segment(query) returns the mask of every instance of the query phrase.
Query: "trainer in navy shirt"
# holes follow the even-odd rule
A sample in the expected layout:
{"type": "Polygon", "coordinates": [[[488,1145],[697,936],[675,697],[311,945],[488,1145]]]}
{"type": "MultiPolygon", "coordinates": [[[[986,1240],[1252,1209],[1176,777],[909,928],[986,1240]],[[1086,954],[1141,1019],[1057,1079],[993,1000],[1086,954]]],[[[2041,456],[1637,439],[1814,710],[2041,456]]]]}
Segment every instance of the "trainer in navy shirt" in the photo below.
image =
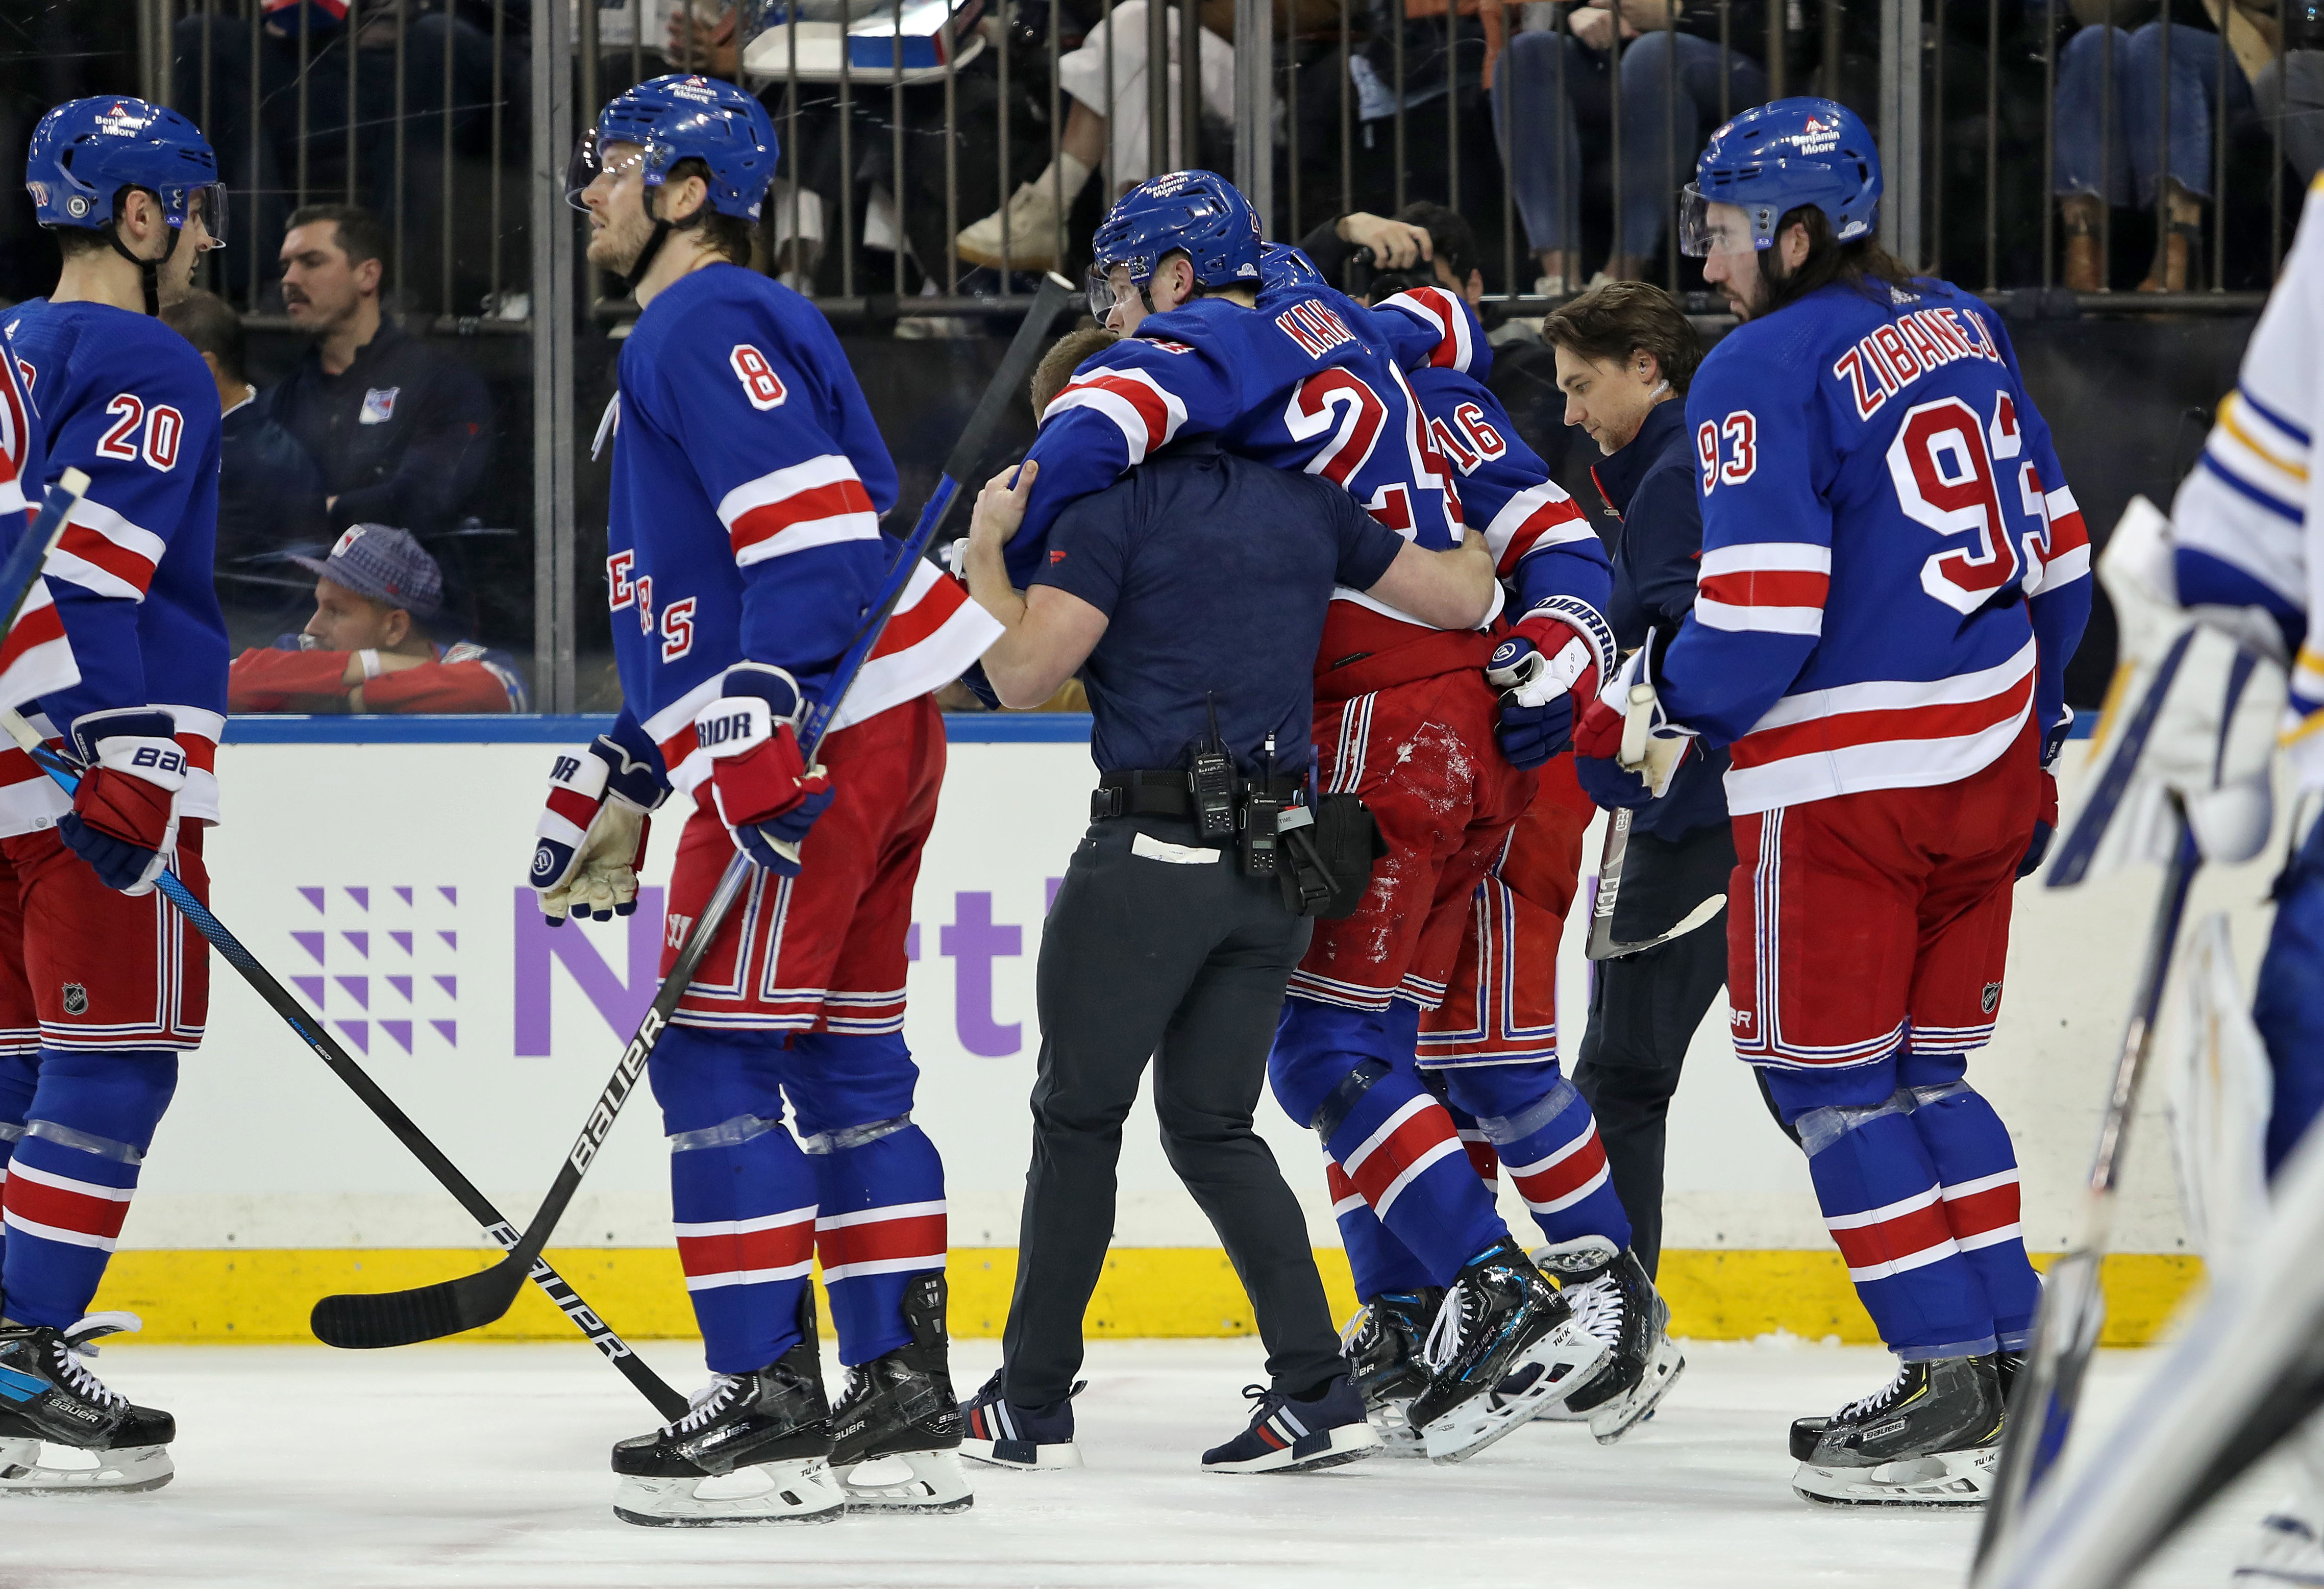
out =
{"type": "Polygon", "coordinates": [[[1427,623],[1465,627],[1484,618],[1491,595],[1492,563],[1479,537],[1454,551],[1426,551],[1372,521],[1337,486],[1185,442],[1150,457],[1110,488],[1067,508],[1049,534],[1049,558],[1021,597],[1010,588],[1001,551],[1037,484],[1034,466],[995,478],[978,497],[966,561],[972,595],[1007,628],[982,664],[1003,703],[1038,705],[1078,670],[1091,697],[1102,812],[1078,843],[1044,925],[1036,987],[1041,1039],[1032,1103],[1035,1141],[1021,1216],[1019,1265],[999,1374],[964,1408],[964,1453],[1010,1465],[1064,1465],[1074,1438],[1070,1394],[1083,1355],[1081,1325],[1111,1236],[1120,1127],[1152,1059],[1157,1112],[1169,1159],[1204,1208],[1249,1292],[1271,1381],[1252,1430],[1204,1455],[1211,1471],[1255,1472],[1346,1461],[1377,1445],[1337,1341],[1298,1203],[1251,1123],[1287,978],[1309,943],[1313,919],[1293,913],[1275,876],[1244,872],[1236,842],[1201,832],[1189,802],[1190,752],[1217,732],[1245,780],[1266,779],[1271,734],[1274,778],[1289,783],[1309,762],[1314,657],[1335,586],[1362,589],[1427,623]],[[1298,1441],[1262,1436],[1258,1426],[1292,1406],[1298,1441]]]}

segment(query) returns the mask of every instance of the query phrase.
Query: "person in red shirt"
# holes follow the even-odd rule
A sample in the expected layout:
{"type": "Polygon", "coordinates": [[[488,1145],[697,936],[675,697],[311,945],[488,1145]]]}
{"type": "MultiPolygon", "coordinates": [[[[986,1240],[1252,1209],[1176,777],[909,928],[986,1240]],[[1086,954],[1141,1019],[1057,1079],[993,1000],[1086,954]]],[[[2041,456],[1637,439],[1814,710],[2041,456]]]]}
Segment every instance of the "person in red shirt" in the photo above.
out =
{"type": "Polygon", "coordinates": [[[442,606],[442,577],[438,564],[408,531],[377,524],[359,524],[346,530],[325,559],[294,556],[291,560],[318,575],[316,611],[300,635],[279,640],[273,649],[247,649],[230,664],[227,702],[231,712],[461,713],[504,713],[526,711],[525,685],[512,656],[467,641],[444,646],[431,641],[425,624],[442,606]]]}

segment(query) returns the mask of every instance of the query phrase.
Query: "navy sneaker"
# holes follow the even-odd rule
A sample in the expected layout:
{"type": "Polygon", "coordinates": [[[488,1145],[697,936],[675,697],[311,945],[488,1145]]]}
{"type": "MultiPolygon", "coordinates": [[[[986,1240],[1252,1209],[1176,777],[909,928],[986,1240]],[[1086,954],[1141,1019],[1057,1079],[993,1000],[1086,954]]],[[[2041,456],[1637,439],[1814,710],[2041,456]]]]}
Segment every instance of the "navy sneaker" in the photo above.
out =
{"type": "Polygon", "coordinates": [[[1074,1441],[1074,1421],[1070,1400],[1085,1387],[1086,1381],[1075,1381],[1065,1400],[1046,1408],[1030,1408],[1007,1400],[1001,1388],[1001,1373],[997,1370],[974,1397],[960,1405],[963,1430],[959,1448],[961,1456],[992,1465],[1034,1471],[1082,1467],[1083,1460],[1074,1441]]]}
{"type": "Polygon", "coordinates": [[[1381,1448],[1380,1436],[1369,1421],[1364,1398],[1347,1374],[1332,1378],[1323,1394],[1305,1401],[1256,1385],[1246,1387],[1245,1395],[1258,1404],[1249,1427],[1233,1440],[1204,1453],[1202,1464],[1205,1472],[1232,1474],[1295,1473],[1318,1470],[1363,1459],[1381,1448]]]}

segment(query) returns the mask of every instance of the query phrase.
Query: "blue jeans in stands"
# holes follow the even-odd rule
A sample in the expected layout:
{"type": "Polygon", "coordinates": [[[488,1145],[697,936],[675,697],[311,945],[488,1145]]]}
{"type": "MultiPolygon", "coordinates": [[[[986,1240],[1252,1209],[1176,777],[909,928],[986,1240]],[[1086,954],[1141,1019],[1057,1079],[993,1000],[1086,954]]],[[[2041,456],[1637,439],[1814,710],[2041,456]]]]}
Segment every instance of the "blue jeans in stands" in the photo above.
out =
{"type": "MultiPolygon", "coordinates": [[[[2071,38],[2059,57],[2055,115],[2055,193],[2102,195],[2114,207],[2133,204],[2131,177],[2136,176],[2135,203],[2153,202],[2163,128],[2163,28],[2151,23],[2131,33],[2114,28],[2112,115],[2104,138],[2107,29],[2085,26],[2071,38]]],[[[2209,197],[2213,167],[2212,137],[2220,84],[2220,40],[2217,34],[2174,24],[2169,38],[2169,174],[2188,194],[2209,197]]],[[[2256,114],[2251,88],[2230,51],[2226,60],[2227,114],[2231,125],[2256,114]]]]}

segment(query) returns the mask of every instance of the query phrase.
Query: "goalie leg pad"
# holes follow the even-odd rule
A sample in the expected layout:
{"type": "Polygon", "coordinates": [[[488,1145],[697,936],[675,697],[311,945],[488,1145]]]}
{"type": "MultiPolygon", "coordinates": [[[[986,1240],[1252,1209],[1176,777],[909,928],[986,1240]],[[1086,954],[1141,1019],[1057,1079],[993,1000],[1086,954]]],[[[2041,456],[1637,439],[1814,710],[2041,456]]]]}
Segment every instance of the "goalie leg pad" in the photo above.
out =
{"type": "Polygon", "coordinates": [[[2324,1105],[2324,819],[2312,826],[2296,857],[2275,886],[2277,910],[2259,972],[2253,1016],[2268,1052],[2273,1076],[2273,1100],[2265,1139],[2267,1173],[2273,1178],[2324,1105]]]}
{"type": "Polygon", "coordinates": [[[816,1176],[782,1119],[780,1049],[765,1034],[718,1034],[675,1025],[666,1030],[650,1061],[650,1075],[670,1141],[672,1202],[678,1251],[711,1370],[741,1375],[765,1367],[798,1343],[798,1301],[809,1281],[817,1207],[816,1176]]]}
{"type": "Polygon", "coordinates": [[[1560,1243],[1591,1235],[1605,1236],[1618,1252],[1631,1244],[1631,1225],[1612,1185],[1605,1151],[1587,1102],[1563,1075],[1555,1059],[1517,1064],[1457,1067],[1444,1072],[1452,1100],[1475,1113],[1481,1132],[1503,1162],[1547,1242],[1560,1243]]]}
{"type": "Polygon", "coordinates": [[[169,1050],[46,1050],[38,1058],[38,1080],[0,1192],[0,1215],[8,1230],[4,1256],[0,1256],[0,1295],[5,1298],[6,1316],[21,1323],[65,1329],[84,1316],[105,1271],[138,1180],[143,1156],[177,1085],[177,1054],[169,1050]]]}
{"type": "Polygon", "coordinates": [[[1820,1206],[1865,1307],[1889,1348],[1906,1360],[1983,1354],[1997,1349],[1993,1308],[1981,1279],[1961,1252],[1948,1222],[1938,1172],[1897,1091],[1895,1061],[1879,1060],[1842,1069],[1812,1072],[1771,1068],[1766,1075],[1774,1096],[1806,1151],[1820,1206]]]}
{"type": "Polygon", "coordinates": [[[1980,1278],[1991,1304],[2000,1349],[2022,1352],[2028,1344],[2042,1289],[2025,1252],[2020,1224],[2019,1170],[2009,1132],[1989,1103],[1961,1077],[1967,1062],[1961,1055],[1912,1052],[1901,1065],[1899,1103],[1908,1105],[1913,1126],[1939,1178],[1947,1224],[1967,1263],[1980,1278]]]}
{"type": "Polygon", "coordinates": [[[903,1308],[905,1290],[916,1275],[945,1269],[947,1233],[943,1169],[937,1150],[909,1115],[917,1072],[899,1032],[864,1037],[820,1032],[798,1035],[787,1055],[788,1090],[796,1104],[801,1141],[817,1190],[816,1241],[844,1363],[853,1368],[911,1343],[903,1308]]]}
{"type": "Polygon", "coordinates": [[[1450,1284],[1468,1260],[1508,1236],[1490,1195],[1471,1164],[1452,1118],[1420,1082],[1413,1058],[1419,1012],[1402,1001],[1378,1013],[1323,1004],[1296,996],[1286,999],[1269,1066],[1276,1095],[1294,1119],[1310,1122],[1350,1185],[1437,1286],[1450,1284]]]}

